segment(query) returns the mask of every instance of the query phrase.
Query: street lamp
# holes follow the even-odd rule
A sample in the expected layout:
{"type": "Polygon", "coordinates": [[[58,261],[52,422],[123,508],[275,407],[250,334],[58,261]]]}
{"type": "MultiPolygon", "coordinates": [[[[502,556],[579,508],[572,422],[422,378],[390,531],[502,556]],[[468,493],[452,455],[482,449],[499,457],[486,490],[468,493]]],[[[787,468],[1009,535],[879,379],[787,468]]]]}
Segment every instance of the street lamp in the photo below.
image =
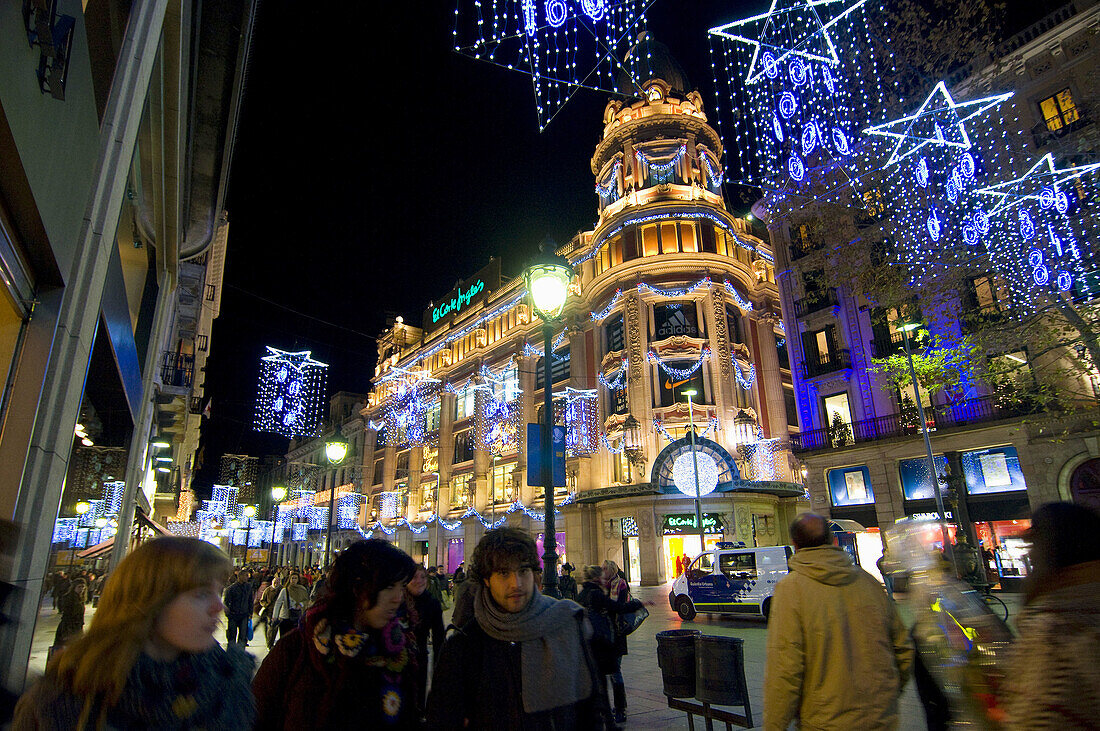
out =
{"type": "Polygon", "coordinates": [[[554,506],[552,431],[554,422],[552,398],[552,343],[553,325],[560,319],[574,271],[565,258],[544,252],[539,260],[529,265],[523,274],[532,309],[543,323],[542,327],[544,344],[543,372],[544,380],[544,422],[541,432],[542,475],[541,480],[544,491],[544,552],[543,593],[554,598],[559,598],[557,574],[556,533],[554,506]]]}
{"type": "MultiPolygon", "coordinates": [[[[84,501],[80,501],[73,507],[78,516],[83,516],[92,508],[89,502],[84,501]]],[[[75,563],[76,548],[72,539],[70,539],[70,560],[69,567],[71,570],[75,563]]]]}
{"type": "Polygon", "coordinates": [[[253,522],[253,519],[256,514],[256,507],[253,505],[247,505],[243,507],[242,512],[247,519],[246,528],[245,555],[245,563],[248,564],[248,554],[250,542],[250,533],[253,522]]]}
{"type": "Polygon", "coordinates": [[[705,550],[705,533],[702,519],[700,501],[700,490],[697,452],[695,446],[695,431],[693,417],[693,406],[692,399],[698,392],[694,389],[685,389],[680,393],[688,397],[690,438],[693,469],[694,473],[695,495],[694,502],[698,531],[700,539],[700,554],[705,550]]]}
{"type": "Polygon", "coordinates": [[[916,404],[921,431],[924,439],[937,510],[945,553],[953,558],[955,552],[949,547],[950,543],[946,526],[946,518],[940,486],[940,482],[935,463],[924,411],[919,392],[919,387],[910,345],[909,332],[920,328],[920,323],[903,323],[896,328],[903,334],[904,348],[913,385],[916,404]]]}
{"type": "MultiPolygon", "coordinates": [[[[348,443],[337,435],[325,443],[326,458],[332,467],[336,467],[344,461],[348,451],[348,443]]],[[[336,481],[334,472],[329,498],[329,513],[326,534],[324,567],[328,570],[330,558],[331,534],[332,534],[334,513],[336,512],[336,481]]]]}
{"type": "Polygon", "coordinates": [[[628,414],[622,425],[622,447],[626,455],[630,471],[628,478],[628,483],[633,483],[633,469],[635,465],[639,465],[644,462],[643,449],[641,441],[641,424],[632,414],[628,414]]]}
{"type": "Polygon", "coordinates": [[[272,505],[272,519],[270,549],[268,566],[273,566],[275,549],[274,540],[274,534],[278,516],[278,505],[285,499],[287,491],[285,487],[281,486],[276,486],[271,489],[272,505]]]}
{"type": "Polygon", "coordinates": [[[229,538],[229,544],[230,554],[231,560],[233,553],[233,542],[235,539],[235,531],[239,528],[240,522],[238,519],[234,518],[230,521],[230,526],[231,530],[229,538]]]}

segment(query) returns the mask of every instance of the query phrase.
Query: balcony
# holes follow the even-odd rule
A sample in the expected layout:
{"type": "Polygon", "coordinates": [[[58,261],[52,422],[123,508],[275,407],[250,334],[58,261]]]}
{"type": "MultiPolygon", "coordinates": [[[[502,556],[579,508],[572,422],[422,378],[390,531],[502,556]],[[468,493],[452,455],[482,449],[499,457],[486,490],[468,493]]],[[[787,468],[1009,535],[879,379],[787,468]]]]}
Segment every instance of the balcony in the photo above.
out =
{"type": "Polygon", "coordinates": [[[194,357],[189,354],[180,354],[173,352],[166,352],[162,361],[161,380],[164,386],[170,389],[179,389],[190,390],[193,381],[194,367],[194,357]]]}
{"type": "MultiPolygon", "coordinates": [[[[843,428],[826,427],[792,435],[792,449],[795,453],[828,449],[842,449],[856,444],[903,437],[914,437],[920,434],[919,423],[914,414],[904,415],[893,414],[846,424],[843,428]]],[[[988,396],[959,402],[953,405],[937,406],[925,410],[929,431],[939,431],[1022,416],[1034,412],[1036,408],[1028,402],[1006,406],[997,405],[995,397],[988,396]]]]}
{"type": "Polygon", "coordinates": [[[818,354],[817,358],[811,358],[802,362],[804,378],[813,378],[846,369],[851,368],[850,354],[848,349],[841,349],[834,353],[825,352],[818,354]]]}
{"type": "Polygon", "coordinates": [[[805,297],[799,300],[794,303],[796,317],[800,318],[815,312],[838,306],[839,302],[835,289],[828,289],[805,297]]]}
{"type": "Polygon", "coordinates": [[[871,342],[872,355],[876,358],[886,358],[904,350],[904,333],[900,332],[875,332],[874,336],[871,342]]]}

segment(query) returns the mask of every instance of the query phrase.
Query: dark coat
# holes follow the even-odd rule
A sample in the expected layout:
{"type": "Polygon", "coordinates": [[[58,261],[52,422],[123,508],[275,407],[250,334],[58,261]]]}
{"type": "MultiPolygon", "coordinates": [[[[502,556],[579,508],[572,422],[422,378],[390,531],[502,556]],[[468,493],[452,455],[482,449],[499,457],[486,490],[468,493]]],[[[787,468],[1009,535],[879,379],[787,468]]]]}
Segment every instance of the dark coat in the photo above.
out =
{"type": "Polygon", "coordinates": [[[382,728],[415,729],[417,725],[415,709],[417,692],[415,661],[406,666],[397,683],[401,698],[400,712],[396,724],[388,724],[381,708],[383,693],[388,685],[380,668],[370,667],[356,658],[340,658],[331,662],[313,648],[312,638],[296,628],[282,637],[267,656],[253,680],[252,688],[257,704],[257,731],[281,729],[288,731],[305,731],[315,729],[375,729],[382,728]]]}
{"type": "Polygon", "coordinates": [[[622,656],[628,654],[627,637],[621,630],[619,617],[622,613],[632,611],[642,604],[636,600],[627,601],[625,594],[617,601],[610,598],[597,583],[585,581],[578,596],[578,602],[588,610],[590,615],[599,615],[591,619],[595,628],[601,617],[605,618],[612,636],[612,649],[615,654],[622,656]]]}
{"type": "Polygon", "coordinates": [[[249,582],[235,582],[225,590],[224,597],[224,601],[227,615],[244,616],[252,614],[252,609],[254,592],[249,582]]]}
{"type": "MultiPolygon", "coordinates": [[[[552,729],[596,730],[605,728],[606,708],[603,685],[598,676],[589,651],[585,653],[589,660],[587,668],[578,668],[578,672],[589,672],[592,676],[593,695],[577,703],[534,714],[523,712],[520,644],[493,639],[486,634],[476,620],[472,620],[448,638],[436,666],[427,711],[427,727],[434,730],[453,729],[521,729],[525,731],[540,731],[552,729]]],[[[581,622],[583,615],[578,615],[578,638],[583,637],[581,622]]]]}

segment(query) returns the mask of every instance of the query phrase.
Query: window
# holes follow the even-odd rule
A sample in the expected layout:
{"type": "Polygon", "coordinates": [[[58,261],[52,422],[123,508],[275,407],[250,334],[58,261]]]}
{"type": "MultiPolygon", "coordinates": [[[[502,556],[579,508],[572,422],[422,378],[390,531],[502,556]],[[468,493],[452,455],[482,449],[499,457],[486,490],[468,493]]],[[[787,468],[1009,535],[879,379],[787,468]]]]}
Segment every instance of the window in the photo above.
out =
{"type": "Polygon", "coordinates": [[[605,326],[606,352],[615,352],[624,350],[624,326],[622,314],[617,314],[610,319],[605,326]]]}
{"type": "Polygon", "coordinates": [[[755,579],[757,575],[756,564],[756,557],[754,553],[719,554],[719,571],[731,580],[755,579]]]}
{"type": "Polygon", "coordinates": [[[992,357],[993,371],[999,377],[1001,386],[1012,385],[1017,392],[1028,392],[1034,388],[1034,380],[1029,360],[1026,351],[1021,350],[992,357]]]}
{"type": "Polygon", "coordinates": [[[380,458],[374,460],[374,466],[373,481],[376,485],[382,483],[384,458],[380,458]]]}
{"type": "Polygon", "coordinates": [[[793,388],[784,387],[784,400],[787,422],[789,426],[798,427],[799,423],[796,397],[793,388]]]}
{"type": "MultiPolygon", "coordinates": [[[[716,247],[716,239],[714,227],[708,223],[701,223],[699,227],[700,240],[701,244],[701,251],[709,253],[725,253],[725,251],[718,251],[716,247]]],[[[724,241],[724,232],[722,235],[724,241]]]]}
{"type": "MultiPolygon", "coordinates": [[[[910,500],[934,499],[935,495],[933,487],[933,479],[930,473],[928,460],[927,456],[922,456],[899,461],[899,472],[904,498],[910,500]]],[[[935,455],[934,458],[937,475],[945,475],[947,471],[947,459],[942,455],[935,455]]],[[[944,482],[940,482],[940,490],[947,490],[949,486],[944,482]]]]}
{"type": "Polygon", "coordinates": [[[884,199],[880,190],[876,189],[871,189],[864,192],[862,196],[864,208],[867,214],[872,217],[877,217],[882,215],[885,209],[884,199]]]}
{"type": "Polygon", "coordinates": [[[975,278],[972,282],[977,307],[984,312],[1004,312],[1010,305],[1010,296],[1008,288],[1004,280],[998,275],[991,274],[975,278]]]}
{"type": "Polygon", "coordinates": [[[864,465],[828,470],[827,477],[833,506],[840,507],[855,505],[874,504],[874,494],[871,488],[871,481],[868,467],[864,465]]]}
{"type": "Polygon", "coordinates": [[[456,421],[470,417],[474,414],[476,390],[470,386],[468,384],[460,393],[456,394],[456,410],[455,417],[456,421]]]}
{"type": "Polygon", "coordinates": [[[695,235],[695,229],[694,224],[687,222],[681,222],[679,225],[682,249],[685,252],[697,252],[698,248],[695,235]]]}
{"type": "MultiPolygon", "coordinates": [[[[710,403],[704,384],[703,368],[702,364],[685,379],[677,378],[658,366],[659,406],[670,406],[677,402],[686,403],[688,398],[681,393],[685,390],[694,389],[698,394],[692,398],[696,404],[710,403]]],[[[693,365],[694,361],[675,361],[668,364],[671,368],[680,369],[686,369],[693,365]]]]}
{"type": "Polygon", "coordinates": [[[468,473],[457,474],[452,477],[452,483],[451,504],[453,508],[463,508],[470,507],[473,501],[471,492],[472,478],[472,474],[468,473]]]}
{"type": "Polygon", "coordinates": [[[609,412],[615,414],[625,414],[629,412],[627,393],[625,386],[611,390],[609,397],[609,412]]]}
{"type": "Polygon", "coordinates": [[[1058,131],[1079,120],[1079,114],[1070,91],[1067,87],[1052,96],[1040,101],[1039,106],[1048,130],[1053,132],[1058,131]]]}
{"type": "Polygon", "coordinates": [[[696,308],[694,302],[673,302],[654,305],[654,340],[662,340],[677,335],[695,337],[700,337],[696,308]]]}
{"type": "Polygon", "coordinates": [[[437,473],[439,468],[438,451],[438,446],[428,446],[424,448],[422,466],[420,471],[424,474],[428,474],[437,473]]]}
{"type": "Polygon", "coordinates": [[[440,425],[440,417],[441,403],[439,398],[434,398],[426,413],[426,420],[425,427],[427,432],[434,432],[438,430],[440,425]]]}
{"type": "Polygon", "coordinates": [[[468,429],[454,434],[454,458],[453,462],[456,464],[472,460],[474,456],[474,444],[473,431],[468,429]]]}
{"type": "Polygon", "coordinates": [[[690,571],[689,578],[701,578],[712,573],[713,567],[713,556],[709,553],[704,553],[694,561],[689,570],[690,571]]]}
{"type": "Polygon", "coordinates": [[[642,227],[641,231],[644,256],[654,256],[659,254],[658,237],[657,227],[654,225],[642,227]]]}
{"type": "Polygon", "coordinates": [[[515,499],[515,494],[513,476],[513,472],[516,467],[515,463],[496,464],[490,475],[490,500],[495,499],[495,503],[512,503],[515,499]]]}
{"type": "Polygon", "coordinates": [[[403,479],[408,477],[409,467],[410,452],[407,450],[397,453],[396,458],[395,479],[403,479]]]}
{"type": "Polygon", "coordinates": [[[1016,447],[1006,446],[961,453],[961,462],[967,486],[967,492],[972,495],[1027,490],[1016,447]]]}
{"type": "Polygon", "coordinates": [[[676,223],[662,223],[660,228],[661,248],[662,253],[666,254],[673,253],[677,253],[679,250],[677,238],[676,223]]]}
{"type": "Polygon", "coordinates": [[[726,310],[727,325],[729,338],[732,343],[745,343],[741,323],[741,312],[737,307],[727,305],[726,310]]]}
{"type": "MultiPolygon", "coordinates": [[[[624,484],[631,481],[630,464],[624,449],[618,453],[610,450],[609,455],[612,465],[612,470],[611,481],[614,483],[624,484]]],[[[611,442],[611,446],[613,450],[619,450],[622,446],[622,439],[616,439],[611,442]]]]}
{"type": "Polygon", "coordinates": [[[629,261],[641,256],[638,238],[638,233],[636,228],[627,228],[623,234],[623,261],[629,261]]]}
{"type": "Polygon", "coordinates": [[[824,411],[826,416],[827,424],[831,424],[836,416],[839,415],[841,420],[844,424],[852,424],[850,408],[849,394],[845,391],[834,395],[828,396],[823,399],[824,411]]]}
{"type": "Polygon", "coordinates": [[[503,395],[503,400],[510,401],[519,396],[521,392],[518,376],[518,367],[514,362],[504,370],[502,387],[503,395]]]}
{"type": "Polygon", "coordinates": [[[781,368],[788,370],[791,370],[790,365],[789,353],[787,345],[787,341],[785,337],[777,339],[776,343],[778,360],[781,368]]]}
{"type": "MultiPolygon", "coordinates": [[[[558,383],[570,379],[570,349],[567,342],[562,348],[554,352],[551,365],[551,371],[552,383],[558,383]]],[[[536,390],[543,388],[544,374],[544,359],[540,358],[536,367],[536,381],[535,386],[536,390]]]]}

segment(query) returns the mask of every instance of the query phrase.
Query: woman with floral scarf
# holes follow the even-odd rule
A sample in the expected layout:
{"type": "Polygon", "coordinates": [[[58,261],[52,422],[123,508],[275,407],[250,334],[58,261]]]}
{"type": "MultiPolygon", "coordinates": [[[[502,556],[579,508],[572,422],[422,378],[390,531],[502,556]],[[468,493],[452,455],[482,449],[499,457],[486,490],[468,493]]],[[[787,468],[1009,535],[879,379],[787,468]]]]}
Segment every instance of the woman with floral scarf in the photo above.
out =
{"type": "Polygon", "coordinates": [[[401,610],[405,597],[405,587],[416,567],[410,556],[383,540],[365,540],[351,545],[338,556],[330,573],[325,593],[308,612],[302,625],[281,639],[263,662],[252,684],[258,711],[257,729],[347,729],[416,728],[417,685],[415,643],[401,610]]]}

